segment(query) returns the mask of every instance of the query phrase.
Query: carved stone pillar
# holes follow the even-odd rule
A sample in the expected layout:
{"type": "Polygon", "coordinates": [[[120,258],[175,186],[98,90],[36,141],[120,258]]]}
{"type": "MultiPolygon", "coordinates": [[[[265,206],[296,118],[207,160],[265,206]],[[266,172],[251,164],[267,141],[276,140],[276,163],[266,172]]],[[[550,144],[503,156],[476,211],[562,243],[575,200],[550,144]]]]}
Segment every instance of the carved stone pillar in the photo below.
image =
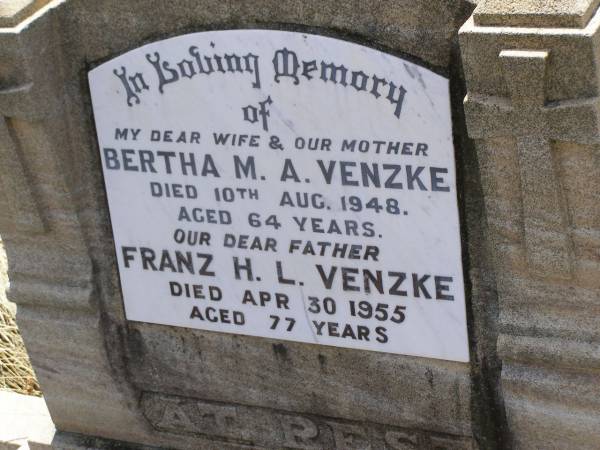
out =
{"type": "Polygon", "coordinates": [[[511,1],[482,1],[459,34],[468,93],[464,102],[469,134],[476,144],[485,200],[488,241],[494,261],[500,309],[498,353],[502,360],[501,382],[510,435],[516,448],[596,448],[600,439],[600,378],[597,369],[600,365],[600,314],[600,145],[600,130],[598,53],[600,14],[596,11],[598,1],[583,2],[554,1],[551,9],[545,2],[511,1]]]}
{"type": "Polygon", "coordinates": [[[138,423],[128,407],[135,401],[124,384],[114,384],[113,374],[118,372],[118,366],[108,359],[101,330],[102,317],[100,313],[95,264],[91,255],[90,230],[83,225],[81,202],[86,193],[81,188],[81,179],[87,176],[81,165],[82,151],[73,140],[68,108],[65,104],[65,49],[58,19],[65,2],[8,2],[0,15],[0,208],[0,227],[9,263],[10,289],[7,296],[18,305],[18,323],[38,378],[43,386],[45,399],[57,428],[98,435],[98,428],[118,428],[123,438],[136,439],[136,430],[145,425],[140,418],[138,423]],[[79,419],[85,416],[94,419],[85,425],[79,419]]]}

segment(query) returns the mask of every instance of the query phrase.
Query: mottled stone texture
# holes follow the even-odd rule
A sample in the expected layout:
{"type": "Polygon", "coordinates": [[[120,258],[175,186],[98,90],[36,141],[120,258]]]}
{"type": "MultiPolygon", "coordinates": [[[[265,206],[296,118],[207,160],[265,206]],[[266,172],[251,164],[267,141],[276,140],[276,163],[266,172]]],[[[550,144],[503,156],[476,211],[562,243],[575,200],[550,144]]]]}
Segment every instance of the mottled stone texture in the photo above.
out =
{"type": "Polygon", "coordinates": [[[469,136],[475,140],[485,203],[487,244],[493,257],[499,308],[497,349],[502,362],[501,383],[512,447],[517,448],[598,448],[600,440],[600,378],[598,374],[600,333],[600,119],[598,92],[598,52],[600,15],[595,13],[596,1],[554,2],[551,8],[543,8],[548,2],[505,2],[487,1],[479,5],[474,16],[460,31],[460,40],[468,93],[465,106],[469,136]],[[537,24],[574,27],[567,29],[536,29],[537,24]],[[497,14],[493,21],[480,19],[490,14],[497,14]]]}
{"type": "Polygon", "coordinates": [[[7,14],[0,31],[0,230],[7,251],[11,286],[9,297],[18,304],[18,320],[57,429],[56,448],[116,448],[113,439],[149,446],[187,449],[295,448],[299,449],[530,448],[594,448],[599,440],[598,350],[599,262],[600,256],[598,124],[598,16],[593,2],[555,2],[552,11],[524,1],[483,2],[461,31],[462,62],[458,48],[458,30],[473,11],[473,2],[458,0],[370,0],[364,1],[234,0],[91,0],[36,2],[8,2],[27,6],[25,17],[7,14]],[[144,43],[191,31],[253,27],[309,31],[347,39],[411,57],[446,72],[451,80],[468,301],[471,365],[127,322],[124,317],[86,77],[89,68],[144,43]],[[464,79],[469,92],[463,111],[464,79]],[[539,30],[536,26],[564,27],[539,30]]]}
{"type": "MultiPolygon", "coordinates": [[[[375,449],[448,448],[465,449],[494,435],[497,397],[486,384],[492,363],[480,365],[478,355],[488,356],[496,340],[492,329],[471,344],[476,354],[473,365],[448,362],[125,322],[86,77],[92,66],[147,42],[187,32],[217,29],[260,27],[308,31],[348,39],[411,57],[450,74],[457,93],[462,91],[457,32],[474,7],[466,1],[286,1],[151,1],[91,0],[66,2],[52,1],[12,28],[0,29],[0,159],[3,171],[0,201],[0,230],[6,246],[11,280],[10,298],[19,304],[18,320],[59,435],[56,444],[60,449],[101,445],[101,440],[78,441],[79,434],[131,442],[141,445],[185,449],[284,448],[371,448],[375,449]]],[[[465,136],[460,93],[454,97],[457,135],[465,136]]],[[[478,323],[485,324],[493,314],[481,306],[474,313],[478,323]]],[[[480,305],[494,303],[481,295],[472,301],[480,305]]],[[[458,151],[469,151],[468,145],[460,141],[458,151]]]]}
{"type": "Polygon", "coordinates": [[[484,26],[508,26],[531,27],[564,28],[584,28],[594,13],[600,2],[599,0],[479,0],[477,9],[474,14],[474,20],[477,25],[484,26]]]}
{"type": "Polygon", "coordinates": [[[0,2],[0,27],[5,27],[14,26],[32,14],[50,1],[51,0],[8,0],[0,2]]]}

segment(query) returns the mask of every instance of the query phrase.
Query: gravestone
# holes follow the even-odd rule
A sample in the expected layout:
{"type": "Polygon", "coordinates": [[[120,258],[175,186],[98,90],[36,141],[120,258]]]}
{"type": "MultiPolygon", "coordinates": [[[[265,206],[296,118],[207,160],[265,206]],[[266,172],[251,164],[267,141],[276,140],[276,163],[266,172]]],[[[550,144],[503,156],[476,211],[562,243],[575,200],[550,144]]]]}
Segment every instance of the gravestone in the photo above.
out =
{"type": "Polygon", "coordinates": [[[52,446],[60,448],[352,449],[593,448],[598,438],[596,355],[598,280],[598,137],[596,41],[599,17],[594,2],[557,2],[550,10],[529,2],[468,1],[258,2],[10,1],[0,8],[0,229],[9,259],[10,299],[18,303],[18,321],[57,430],[52,446]]]}
{"type": "Polygon", "coordinates": [[[191,34],[147,45],[99,66],[89,73],[90,85],[127,320],[304,342],[464,361],[468,355],[452,139],[448,80],[412,63],[347,42],[302,33],[250,30],[235,30],[191,34]]]}

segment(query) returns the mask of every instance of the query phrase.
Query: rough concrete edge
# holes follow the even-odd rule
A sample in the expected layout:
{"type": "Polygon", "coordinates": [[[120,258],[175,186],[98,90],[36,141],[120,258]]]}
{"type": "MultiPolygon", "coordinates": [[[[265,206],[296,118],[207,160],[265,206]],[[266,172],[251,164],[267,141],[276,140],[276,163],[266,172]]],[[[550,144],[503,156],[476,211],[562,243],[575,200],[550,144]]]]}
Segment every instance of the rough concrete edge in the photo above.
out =
{"type": "Polygon", "coordinates": [[[523,37],[549,35],[560,37],[565,36],[570,36],[591,37],[600,25],[600,9],[596,9],[584,27],[578,28],[569,28],[553,26],[545,27],[541,27],[529,24],[516,26],[511,25],[505,22],[494,25],[480,25],[472,15],[459,29],[459,37],[461,34],[474,33],[488,35],[501,35],[519,37],[523,37]]]}
{"type": "Polygon", "coordinates": [[[0,17],[0,34],[5,33],[18,33],[29,25],[38,18],[44,15],[48,10],[56,7],[68,0],[41,0],[31,4],[14,15],[9,17],[0,17]]]}
{"type": "MultiPolygon", "coordinates": [[[[479,26],[506,26],[515,27],[558,28],[585,28],[600,5],[600,0],[588,0],[588,4],[578,9],[572,8],[559,11],[550,11],[546,8],[542,10],[527,9],[526,5],[520,12],[517,5],[515,8],[515,4],[520,2],[506,2],[502,9],[492,7],[486,11],[487,2],[484,0],[479,3],[473,15],[475,24],[479,26]]],[[[526,4],[529,2],[522,2],[526,4]]]]}
{"type": "Polygon", "coordinates": [[[480,269],[489,267],[487,247],[473,252],[473,247],[485,240],[486,226],[481,185],[476,180],[480,177],[476,151],[473,142],[468,136],[466,130],[466,117],[461,103],[467,92],[466,85],[460,83],[463,68],[458,41],[453,51],[455,62],[451,71],[452,116],[457,169],[457,190],[459,194],[459,213],[460,217],[467,314],[470,354],[470,375],[472,383],[471,404],[473,438],[481,449],[502,449],[506,447],[507,425],[500,383],[501,361],[497,353],[496,346],[498,335],[497,325],[498,307],[498,299],[495,293],[495,271],[490,274],[493,285],[486,289],[478,285],[482,284],[480,269]],[[482,209],[479,217],[473,217],[473,204],[478,204],[482,209]],[[478,302],[485,302],[487,307],[482,309],[478,302]],[[471,171],[477,172],[474,176],[471,171]]]}
{"type": "Polygon", "coordinates": [[[157,447],[129,442],[112,440],[94,436],[84,435],[69,432],[57,431],[54,436],[51,442],[45,447],[30,446],[30,450],[161,450],[165,447],[157,447]]]}
{"type": "Polygon", "coordinates": [[[55,434],[55,428],[44,399],[39,397],[34,397],[3,390],[0,394],[0,449],[31,450],[52,449],[51,445],[55,434]]]}
{"type": "Polygon", "coordinates": [[[51,0],[33,0],[25,1],[21,0],[20,5],[18,0],[5,0],[4,4],[1,5],[0,12],[0,27],[11,27],[16,25],[37,10],[41,8],[51,0]],[[12,2],[13,6],[10,6],[12,2]]]}

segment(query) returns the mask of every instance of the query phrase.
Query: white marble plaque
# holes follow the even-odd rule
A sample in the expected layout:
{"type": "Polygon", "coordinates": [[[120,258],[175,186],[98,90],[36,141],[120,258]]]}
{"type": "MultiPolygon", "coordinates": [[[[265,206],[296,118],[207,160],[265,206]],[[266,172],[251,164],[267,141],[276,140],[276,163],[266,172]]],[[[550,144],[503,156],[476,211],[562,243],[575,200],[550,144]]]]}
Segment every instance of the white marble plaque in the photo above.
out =
{"type": "Polygon", "coordinates": [[[131,320],[277,339],[468,362],[468,350],[448,79],[414,63],[349,42],[309,34],[261,30],[234,30],[189,34],[145,45],[100,65],[88,74],[127,320],[131,320]]]}

